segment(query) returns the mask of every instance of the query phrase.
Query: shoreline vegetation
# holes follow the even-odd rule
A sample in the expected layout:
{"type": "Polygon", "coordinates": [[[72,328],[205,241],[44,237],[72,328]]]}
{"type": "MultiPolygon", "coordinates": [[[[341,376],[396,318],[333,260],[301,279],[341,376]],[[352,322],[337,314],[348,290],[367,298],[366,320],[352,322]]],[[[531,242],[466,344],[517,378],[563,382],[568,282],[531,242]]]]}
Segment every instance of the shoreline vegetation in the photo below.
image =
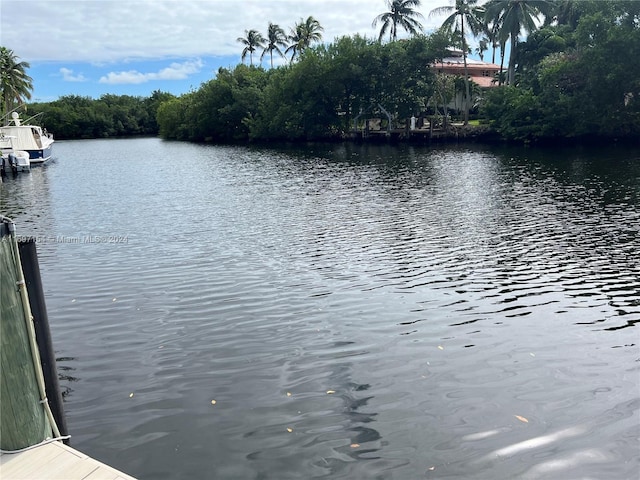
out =
{"type": "MultiPolygon", "coordinates": [[[[158,135],[164,139],[214,143],[249,143],[325,141],[384,141],[433,142],[456,141],[506,142],[523,144],[640,143],[640,62],[630,60],[640,58],[640,2],[625,0],[558,0],[549,2],[521,0],[525,3],[553,6],[523,41],[517,41],[519,29],[493,39],[503,46],[508,39],[513,43],[509,70],[499,74],[494,87],[484,89],[459,75],[439,73],[437,67],[451,47],[469,49],[463,36],[449,25],[429,35],[415,34],[408,39],[383,41],[359,36],[343,36],[327,44],[298,46],[289,63],[273,68],[241,64],[229,69],[220,68],[215,76],[195,90],[179,96],[157,91],[147,98],[105,95],[97,99],[70,95],[49,103],[29,103],[29,114],[44,112],[46,127],[60,139],[93,138],[140,135],[158,135]],[[463,105],[470,108],[457,109],[452,105],[463,105]]],[[[492,0],[484,4],[485,12],[497,11],[501,1],[508,7],[509,0],[492,0]]],[[[252,29],[242,41],[245,46],[256,32],[252,29]]],[[[475,4],[473,0],[460,0],[455,6],[475,4]]],[[[244,47],[250,58],[257,46],[244,47]]]]}

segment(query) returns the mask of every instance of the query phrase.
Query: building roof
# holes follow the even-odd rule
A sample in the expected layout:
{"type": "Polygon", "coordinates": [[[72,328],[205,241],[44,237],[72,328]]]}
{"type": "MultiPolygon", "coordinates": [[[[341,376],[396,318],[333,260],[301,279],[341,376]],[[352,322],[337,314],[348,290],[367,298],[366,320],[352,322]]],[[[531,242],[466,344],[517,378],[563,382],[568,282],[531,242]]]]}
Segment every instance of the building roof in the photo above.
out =
{"type": "MultiPolygon", "coordinates": [[[[467,68],[475,70],[499,70],[500,66],[493,63],[486,62],[478,60],[471,58],[467,58],[467,68]]],[[[463,57],[456,57],[446,57],[439,61],[433,65],[440,68],[452,67],[453,68],[464,68],[464,61],[463,57]]]]}
{"type": "MultiPolygon", "coordinates": [[[[494,75],[500,71],[500,66],[494,63],[486,62],[471,58],[467,58],[467,73],[472,80],[481,87],[488,88],[498,86],[494,79],[494,75]]],[[[454,53],[453,56],[445,57],[430,66],[442,72],[445,73],[460,75],[464,75],[464,60],[462,56],[454,53]]]]}
{"type": "MultiPolygon", "coordinates": [[[[471,80],[483,88],[490,88],[499,85],[494,81],[495,74],[499,72],[501,67],[496,64],[466,57],[467,69],[467,74],[471,80]]],[[[450,48],[446,51],[450,54],[430,66],[444,73],[460,75],[464,75],[464,58],[461,50],[450,48]]]]}

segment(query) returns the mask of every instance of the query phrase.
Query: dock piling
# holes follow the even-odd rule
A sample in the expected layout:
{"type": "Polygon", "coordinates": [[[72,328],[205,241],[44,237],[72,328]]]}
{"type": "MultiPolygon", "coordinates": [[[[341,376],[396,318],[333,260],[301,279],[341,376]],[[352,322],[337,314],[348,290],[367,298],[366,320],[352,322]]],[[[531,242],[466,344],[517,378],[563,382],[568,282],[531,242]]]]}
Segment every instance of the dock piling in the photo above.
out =
{"type": "Polygon", "coordinates": [[[4,451],[17,450],[37,444],[52,436],[52,427],[47,405],[43,405],[43,387],[38,362],[34,361],[38,354],[34,349],[35,340],[29,326],[31,319],[24,280],[21,269],[13,222],[0,215],[0,449],[4,451]]]}
{"type": "MultiPolygon", "coordinates": [[[[22,265],[22,269],[26,285],[40,359],[44,377],[47,399],[60,433],[63,437],[68,435],[67,427],[64,412],[62,395],[59,385],[55,354],[50,331],[37,253],[36,240],[33,237],[18,241],[18,248],[22,265]]],[[[64,440],[67,445],[69,440],[64,440]]]]}

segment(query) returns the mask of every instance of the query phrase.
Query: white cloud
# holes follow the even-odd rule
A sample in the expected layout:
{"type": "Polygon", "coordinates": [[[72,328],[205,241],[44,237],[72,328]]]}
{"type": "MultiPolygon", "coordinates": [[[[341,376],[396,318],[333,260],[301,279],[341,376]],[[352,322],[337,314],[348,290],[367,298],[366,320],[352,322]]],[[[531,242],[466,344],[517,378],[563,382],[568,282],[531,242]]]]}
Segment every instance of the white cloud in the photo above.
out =
{"type": "Polygon", "coordinates": [[[73,70],[66,68],[63,67],[59,69],[59,72],[62,77],[64,81],[71,82],[83,82],[88,80],[86,79],[82,73],[75,75],[74,74],[73,70]]]}
{"type": "Polygon", "coordinates": [[[137,84],[144,83],[150,80],[149,77],[154,74],[144,74],[134,70],[129,71],[115,72],[111,72],[104,76],[99,79],[99,83],[108,84],[137,84]]]}
{"type": "MultiPolygon", "coordinates": [[[[386,10],[385,0],[242,0],[140,0],[14,0],[1,0],[0,31],[29,31],[30,42],[23,42],[21,38],[7,35],[2,40],[4,45],[26,61],[57,61],[105,63],[125,61],[129,59],[192,58],[214,56],[239,56],[242,49],[236,40],[245,30],[255,28],[265,34],[269,21],[278,24],[288,32],[295,22],[312,15],[324,26],[324,40],[331,41],[338,36],[358,34],[375,37],[378,32],[370,25],[375,16],[386,10]]],[[[441,24],[442,19],[429,19],[428,14],[435,7],[450,4],[451,0],[423,0],[419,10],[425,17],[423,24],[428,31],[441,24]]]]}
{"type": "Polygon", "coordinates": [[[204,65],[202,61],[198,60],[188,61],[181,63],[173,63],[169,66],[157,72],[142,73],[135,70],[116,72],[110,72],[106,75],[100,78],[99,83],[110,84],[139,84],[157,80],[184,80],[194,73],[198,73],[204,65]]]}

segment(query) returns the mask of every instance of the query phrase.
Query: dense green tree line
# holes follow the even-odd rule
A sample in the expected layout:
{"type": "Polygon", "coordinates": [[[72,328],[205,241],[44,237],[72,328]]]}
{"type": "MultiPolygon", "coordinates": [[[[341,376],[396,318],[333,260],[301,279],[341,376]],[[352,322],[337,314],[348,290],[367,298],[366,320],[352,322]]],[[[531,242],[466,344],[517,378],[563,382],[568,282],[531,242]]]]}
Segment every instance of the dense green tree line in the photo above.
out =
{"type": "Polygon", "coordinates": [[[73,95],[64,96],[53,102],[28,104],[27,116],[42,113],[43,121],[49,131],[53,132],[58,139],[95,138],[141,135],[157,135],[158,127],[156,116],[159,105],[175,97],[170,94],[156,91],[149,97],[120,96],[110,94],[104,95],[97,99],[73,95]]]}
{"type": "Polygon", "coordinates": [[[232,70],[221,69],[216,78],[202,85],[199,90],[175,99],[160,108],[158,118],[161,135],[167,138],[220,141],[255,139],[301,139],[334,137],[348,131],[359,112],[372,112],[381,106],[400,120],[416,115],[444,111],[453,91],[467,88],[467,82],[437,76],[428,65],[443,55],[444,48],[462,35],[461,46],[466,47],[463,31],[456,30],[455,21],[480,16],[471,33],[493,32],[493,41],[504,45],[509,39],[513,49],[505,86],[490,89],[480,96],[480,112],[493,131],[505,139],[525,142],[569,138],[638,138],[640,130],[640,62],[630,60],[640,58],[640,2],[583,0],[532,1],[492,0],[486,4],[486,9],[477,9],[473,0],[457,0],[448,24],[438,33],[384,44],[359,37],[342,37],[329,44],[306,49],[296,63],[273,70],[240,66],[232,70]],[[519,41],[519,25],[531,31],[525,42],[519,41]]]}
{"type": "MultiPolygon", "coordinates": [[[[29,114],[44,112],[46,126],[60,138],[83,138],[161,133],[163,138],[196,141],[296,140],[338,138],[351,129],[355,119],[365,115],[383,117],[389,112],[396,127],[413,115],[446,115],[452,96],[469,88],[466,78],[437,75],[431,65],[445,55],[447,45],[462,47],[465,59],[469,49],[465,35],[486,35],[481,42],[482,48],[511,45],[508,74],[498,76],[499,86],[480,93],[473,87],[481,116],[491,130],[507,140],[531,142],[564,138],[640,138],[640,19],[640,2],[625,0],[490,0],[479,7],[478,0],[456,0],[451,8],[434,10],[450,12],[441,30],[428,36],[416,34],[405,40],[393,40],[398,27],[412,31],[401,19],[416,17],[417,0],[387,0],[390,11],[375,18],[383,24],[379,41],[349,35],[316,47],[306,44],[298,49],[293,63],[268,70],[243,64],[231,69],[219,69],[216,77],[180,97],[156,91],[148,98],[106,95],[96,100],[77,96],[65,96],[54,102],[29,104],[29,114]],[[386,32],[392,32],[388,44],[380,41],[386,32]],[[522,31],[530,32],[524,42],[519,40],[522,31]]],[[[13,76],[3,75],[3,100],[8,104],[28,97],[30,86],[25,64],[8,50],[4,56],[13,66],[13,76]]],[[[279,51],[282,31],[272,24],[269,45],[264,45],[263,55],[279,51]]],[[[311,16],[309,31],[321,30],[311,16]]]]}
{"type": "Polygon", "coordinates": [[[384,44],[358,36],[340,38],[330,44],[306,49],[295,64],[270,70],[242,65],[230,70],[220,68],[216,78],[205,83],[196,91],[162,104],[158,112],[158,120],[161,135],[166,138],[200,141],[205,140],[217,141],[286,139],[290,140],[335,137],[349,130],[355,117],[360,113],[380,112],[381,107],[391,112],[398,118],[407,118],[426,109],[430,100],[436,103],[436,86],[435,75],[429,64],[442,57],[447,40],[439,35],[417,36],[407,41],[384,44]]]}
{"type": "Polygon", "coordinates": [[[483,110],[493,129],[507,139],[525,141],[565,138],[573,139],[618,138],[636,139],[640,137],[640,60],[640,2],[626,1],[613,1],[607,2],[586,0],[579,2],[564,1],[556,17],[519,44],[514,84],[488,91],[483,110]]]}

